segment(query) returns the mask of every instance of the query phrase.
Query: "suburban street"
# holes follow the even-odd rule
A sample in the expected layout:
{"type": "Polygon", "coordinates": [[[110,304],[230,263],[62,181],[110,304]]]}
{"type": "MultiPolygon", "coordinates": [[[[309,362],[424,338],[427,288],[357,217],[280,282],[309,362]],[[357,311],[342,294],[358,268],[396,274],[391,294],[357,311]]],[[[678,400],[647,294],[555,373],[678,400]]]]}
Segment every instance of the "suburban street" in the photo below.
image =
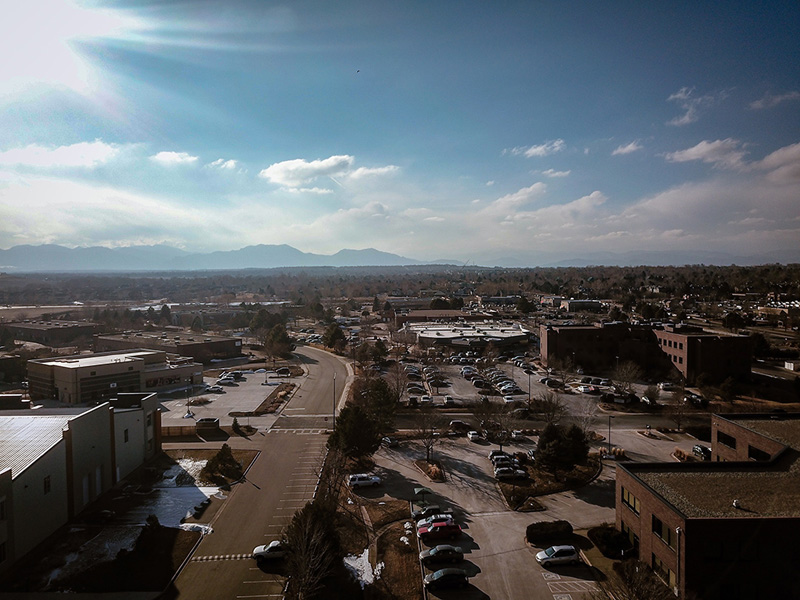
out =
{"type": "MultiPolygon", "coordinates": [[[[230,438],[231,447],[256,449],[260,452],[243,481],[235,485],[223,507],[211,524],[215,532],[204,537],[187,565],[175,581],[175,597],[195,599],[278,598],[282,596],[284,581],[269,564],[260,569],[251,557],[253,548],[279,538],[282,530],[290,521],[295,511],[313,498],[324,453],[334,400],[334,372],[336,376],[336,397],[340,398],[347,379],[347,370],[341,361],[331,354],[303,346],[297,352],[308,371],[307,376],[291,379],[299,386],[278,417],[251,418],[251,425],[259,427],[259,432],[250,438],[230,438]]],[[[259,396],[255,393],[253,400],[257,405],[259,396]]],[[[251,375],[253,382],[259,377],[251,375]]]]}

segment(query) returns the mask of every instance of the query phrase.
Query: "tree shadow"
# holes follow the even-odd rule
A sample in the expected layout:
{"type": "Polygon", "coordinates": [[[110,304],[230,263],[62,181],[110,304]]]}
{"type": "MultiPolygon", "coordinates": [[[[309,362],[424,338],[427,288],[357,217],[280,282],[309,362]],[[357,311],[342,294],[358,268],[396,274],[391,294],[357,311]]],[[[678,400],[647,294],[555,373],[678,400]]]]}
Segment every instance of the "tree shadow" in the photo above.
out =
{"type": "Polygon", "coordinates": [[[616,482],[614,479],[598,479],[591,483],[574,490],[575,497],[580,500],[587,503],[602,507],[613,508],[616,504],[615,492],[616,482]]]}

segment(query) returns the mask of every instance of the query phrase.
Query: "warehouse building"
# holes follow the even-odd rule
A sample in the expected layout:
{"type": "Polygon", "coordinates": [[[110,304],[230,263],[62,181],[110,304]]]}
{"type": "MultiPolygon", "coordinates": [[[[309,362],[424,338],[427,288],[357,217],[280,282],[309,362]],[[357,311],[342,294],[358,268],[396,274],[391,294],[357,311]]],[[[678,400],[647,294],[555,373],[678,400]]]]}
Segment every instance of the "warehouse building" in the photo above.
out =
{"type": "Polygon", "coordinates": [[[208,364],[214,360],[223,360],[240,357],[242,353],[242,338],[235,337],[217,336],[173,331],[171,332],[132,332],[110,335],[100,335],[95,337],[95,351],[102,352],[125,350],[140,348],[156,350],[191,358],[199,363],[208,364]]]}

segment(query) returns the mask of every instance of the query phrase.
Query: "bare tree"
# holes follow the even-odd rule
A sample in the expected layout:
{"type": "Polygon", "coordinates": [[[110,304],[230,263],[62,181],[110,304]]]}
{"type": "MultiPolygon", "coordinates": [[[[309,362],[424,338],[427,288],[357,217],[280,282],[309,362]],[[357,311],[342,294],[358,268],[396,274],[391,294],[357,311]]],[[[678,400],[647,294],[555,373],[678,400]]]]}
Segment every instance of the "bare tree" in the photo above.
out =
{"type": "Polygon", "coordinates": [[[574,415],[574,420],[587,437],[597,418],[597,414],[599,410],[597,401],[592,398],[583,398],[580,403],[577,411],[574,415]]]}
{"type": "Polygon", "coordinates": [[[547,424],[557,424],[567,413],[566,407],[558,395],[552,391],[548,390],[539,393],[531,402],[531,410],[540,414],[542,419],[547,424]]]}
{"type": "Polygon", "coordinates": [[[417,413],[414,418],[414,435],[420,439],[426,452],[426,461],[430,463],[433,449],[441,440],[441,434],[444,427],[444,418],[430,407],[423,407],[417,413]]]}
{"type": "Polygon", "coordinates": [[[600,589],[592,593],[591,600],[607,600],[611,597],[615,600],[674,600],[675,596],[667,586],[657,577],[649,566],[639,560],[629,560],[621,563],[618,573],[618,577],[611,577],[598,583],[600,589]]]}
{"type": "Polygon", "coordinates": [[[287,589],[287,597],[298,600],[305,600],[313,597],[323,589],[325,579],[332,574],[341,557],[337,533],[334,524],[335,509],[325,503],[313,501],[307,504],[295,514],[286,531],[286,542],[289,548],[286,565],[289,582],[287,589]]]}
{"type": "Polygon", "coordinates": [[[575,379],[574,372],[575,369],[574,362],[571,356],[561,358],[557,358],[549,362],[552,369],[552,375],[559,381],[560,381],[563,387],[575,379]]]}
{"type": "Polygon", "coordinates": [[[633,383],[640,380],[643,376],[643,370],[639,365],[632,361],[625,361],[616,368],[614,375],[614,380],[622,392],[629,393],[632,389],[633,383]]]}
{"type": "Polygon", "coordinates": [[[671,401],[667,409],[667,414],[672,421],[676,424],[678,430],[680,431],[689,409],[684,401],[684,392],[682,388],[673,392],[671,396],[671,401]]]}

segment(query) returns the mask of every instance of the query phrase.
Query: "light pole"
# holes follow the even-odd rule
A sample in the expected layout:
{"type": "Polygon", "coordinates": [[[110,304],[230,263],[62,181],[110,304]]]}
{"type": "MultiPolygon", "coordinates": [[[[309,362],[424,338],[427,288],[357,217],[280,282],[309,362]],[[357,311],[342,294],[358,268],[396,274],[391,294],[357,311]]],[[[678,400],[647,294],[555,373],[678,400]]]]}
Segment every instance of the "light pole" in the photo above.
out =
{"type": "Polygon", "coordinates": [[[611,455],[611,422],[615,417],[611,415],[609,415],[608,419],[608,454],[611,455]]]}
{"type": "Polygon", "coordinates": [[[333,402],[332,421],[333,429],[335,432],[336,403],[336,372],[333,375],[333,402]]]}

